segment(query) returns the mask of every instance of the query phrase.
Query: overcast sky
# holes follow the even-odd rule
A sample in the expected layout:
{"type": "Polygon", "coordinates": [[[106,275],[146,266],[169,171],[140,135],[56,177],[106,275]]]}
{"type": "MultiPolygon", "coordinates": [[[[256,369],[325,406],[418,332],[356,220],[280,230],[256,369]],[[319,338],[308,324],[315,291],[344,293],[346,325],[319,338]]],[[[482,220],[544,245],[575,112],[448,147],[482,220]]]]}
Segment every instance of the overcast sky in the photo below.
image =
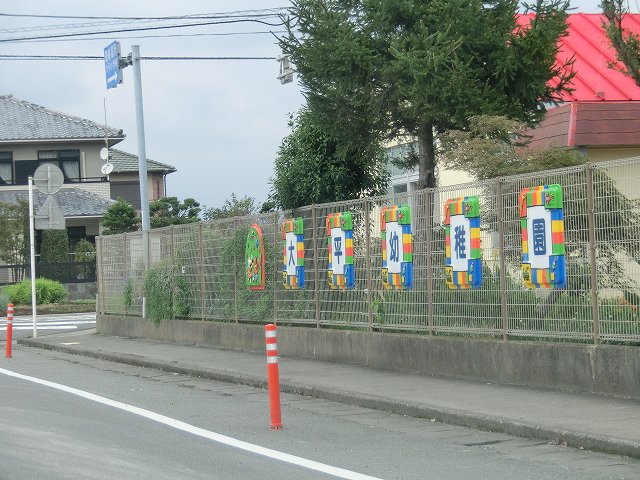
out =
{"type": "MultiPolygon", "coordinates": [[[[268,195],[274,159],[282,138],[287,135],[289,114],[297,111],[304,101],[296,82],[283,85],[276,79],[279,64],[274,60],[180,61],[149,61],[142,62],[142,77],[147,157],[176,167],[178,172],[168,175],[167,194],[181,199],[192,197],[206,206],[219,207],[233,193],[240,197],[247,195],[255,198],[259,206],[268,195]]],[[[104,123],[103,105],[106,99],[108,125],[125,130],[127,139],[115,147],[137,155],[137,146],[132,68],[124,69],[124,84],[106,91],[104,63],[99,61],[32,61],[0,60],[0,94],[12,94],[16,97],[55,110],[104,123]]],[[[239,23],[177,30],[100,35],[98,39],[31,43],[0,43],[0,54],[67,55],[103,56],[103,48],[113,40],[120,40],[123,56],[131,51],[131,45],[138,44],[142,56],[230,56],[275,57],[280,53],[272,34],[252,32],[278,31],[282,28],[253,23],[239,23]],[[245,33],[241,35],[216,35],[162,38],[129,38],[133,36],[192,33],[204,34],[245,33]]],[[[81,0],[25,0],[17,1],[0,0],[0,13],[50,15],[144,17],[226,12],[289,6],[289,0],[184,0],[180,2],[152,0],[110,0],[101,2],[81,0]]],[[[58,23],[82,23],[90,20],[73,20],[31,19],[0,16],[0,39],[9,36],[4,30],[58,23]]],[[[573,0],[574,11],[597,13],[600,0],[573,0]]],[[[631,0],[631,10],[637,12],[637,0],[631,0]]],[[[11,32],[16,38],[27,32],[11,32]]]]}

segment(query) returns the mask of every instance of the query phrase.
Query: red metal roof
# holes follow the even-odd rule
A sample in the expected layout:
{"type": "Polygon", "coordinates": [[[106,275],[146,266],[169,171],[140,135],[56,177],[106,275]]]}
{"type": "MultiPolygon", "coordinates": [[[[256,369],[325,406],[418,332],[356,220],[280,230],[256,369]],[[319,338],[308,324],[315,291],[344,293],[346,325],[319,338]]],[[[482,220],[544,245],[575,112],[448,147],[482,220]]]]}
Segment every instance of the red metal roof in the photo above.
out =
{"type": "MultiPolygon", "coordinates": [[[[557,58],[561,63],[574,56],[573,68],[576,74],[571,85],[574,91],[562,95],[563,101],[621,101],[640,100],[640,87],[635,84],[634,80],[620,72],[609,67],[609,62],[616,62],[616,54],[603,28],[604,15],[577,13],[568,15],[568,35],[560,40],[560,48],[557,58]]],[[[640,14],[627,14],[622,25],[630,32],[640,34],[640,14]]],[[[522,15],[518,23],[523,24],[527,23],[527,16],[522,15]]]]}

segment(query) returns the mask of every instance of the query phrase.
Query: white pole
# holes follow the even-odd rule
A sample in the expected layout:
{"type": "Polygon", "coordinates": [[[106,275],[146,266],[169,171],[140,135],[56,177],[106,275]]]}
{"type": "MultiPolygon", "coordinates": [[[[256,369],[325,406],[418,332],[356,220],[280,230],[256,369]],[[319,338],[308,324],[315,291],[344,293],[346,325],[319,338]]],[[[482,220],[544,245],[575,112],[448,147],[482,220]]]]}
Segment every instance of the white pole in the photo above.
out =
{"type": "Polygon", "coordinates": [[[142,226],[143,232],[149,231],[150,227],[149,210],[148,183],[144,121],[142,91],[139,45],[132,45],[132,63],[134,75],[134,88],[136,115],[137,132],[139,167],[140,195],[141,206],[142,226]]]}
{"type": "MultiPolygon", "coordinates": [[[[149,266],[149,262],[148,239],[150,227],[149,208],[148,185],[147,166],[145,136],[142,91],[140,59],[139,45],[132,45],[132,52],[131,56],[134,76],[134,89],[136,116],[139,166],[140,197],[141,207],[143,242],[144,246],[143,251],[143,261],[146,270],[149,266]]],[[[143,304],[142,317],[146,319],[146,300],[143,295],[143,304]]]]}
{"type": "Polygon", "coordinates": [[[33,338],[37,338],[36,303],[36,288],[35,281],[36,283],[35,266],[35,239],[33,193],[33,178],[29,175],[28,180],[29,210],[29,223],[30,245],[30,262],[32,311],[33,333],[33,338]]]}

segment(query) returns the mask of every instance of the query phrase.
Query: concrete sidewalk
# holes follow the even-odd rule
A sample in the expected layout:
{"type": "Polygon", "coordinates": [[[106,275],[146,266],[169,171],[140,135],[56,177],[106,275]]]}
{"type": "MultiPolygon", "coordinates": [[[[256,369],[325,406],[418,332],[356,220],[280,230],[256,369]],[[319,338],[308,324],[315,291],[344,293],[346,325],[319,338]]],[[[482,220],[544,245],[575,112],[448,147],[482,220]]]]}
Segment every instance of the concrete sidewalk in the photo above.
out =
{"type": "MultiPolygon", "coordinates": [[[[490,384],[456,379],[416,375],[286,357],[286,352],[280,352],[280,379],[282,392],[312,396],[364,407],[417,417],[430,418],[449,423],[525,437],[565,443],[570,446],[640,458],[640,401],[536,388],[490,384]]],[[[19,344],[92,357],[228,382],[260,387],[266,387],[266,360],[263,354],[163,343],[149,340],[97,335],[93,329],[80,332],[64,333],[29,339],[18,339],[19,344]]]]}

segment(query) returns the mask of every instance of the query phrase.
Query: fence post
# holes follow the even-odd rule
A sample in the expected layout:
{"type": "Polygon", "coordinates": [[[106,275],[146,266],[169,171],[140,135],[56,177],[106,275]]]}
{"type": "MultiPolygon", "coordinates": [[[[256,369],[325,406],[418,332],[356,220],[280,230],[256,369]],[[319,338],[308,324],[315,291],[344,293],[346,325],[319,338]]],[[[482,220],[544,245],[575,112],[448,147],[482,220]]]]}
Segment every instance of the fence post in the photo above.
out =
{"type": "Polygon", "coordinates": [[[504,212],[503,189],[503,178],[497,179],[496,188],[498,237],[499,267],[499,280],[500,294],[503,340],[507,340],[509,327],[507,301],[506,282],[506,260],[504,250],[504,212]]]}
{"type": "Polygon", "coordinates": [[[599,305],[597,279],[596,256],[595,210],[593,176],[594,164],[590,163],[585,166],[587,194],[588,241],[589,245],[588,249],[590,269],[591,296],[593,325],[593,340],[594,344],[600,343],[600,328],[599,305]]]}
{"type": "Polygon", "coordinates": [[[174,304],[176,295],[176,270],[178,266],[176,261],[175,248],[175,225],[171,225],[170,230],[171,264],[172,265],[171,272],[171,311],[170,316],[172,320],[175,319],[175,313],[174,304]]]}
{"type": "MultiPolygon", "coordinates": [[[[234,248],[234,267],[233,271],[234,283],[234,298],[233,302],[234,306],[234,317],[235,323],[239,323],[238,312],[238,267],[237,248],[234,248]]],[[[238,228],[237,223],[237,217],[234,217],[232,224],[232,238],[236,239],[237,232],[238,228]]],[[[246,266],[243,266],[241,277],[244,278],[244,270],[246,266]]],[[[244,259],[242,264],[244,265],[244,259]]]]}
{"type": "Polygon", "coordinates": [[[429,335],[434,335],[434,314],[433,291],[433,245],[432,241],[433,231],[434,195],[433,189],[425,189],[425,204],[427,215],[425,225],[426,247],[426,269],[427,311],[427,322],[429,335]]]}
{"type": "Polygon", "coordinates": [[[99,235],[96,239],[96,283],[97,287],[96,306],[96,312],[100,314],[104,314],[103,299],[104,293],[102,259],[102,239],[99,235]]]}
{"type": "MultiPolygon", "coordinates": [[[[129,273],[128,250],[127,234],[126,231],[123,235],[123,278],[127,281],[131,281],[128,277],[129,273]]],[[[129,306],[125,304],[124,312],[126,316],[129,312],[129,306]]]]}
{"type": "Polygon", "coordinates": [[[370,223],[370,201],[367,197],[364,201],[365,231],[365,254],[366,276],[366,292],[367,304],[368,326],[369,331],[373,331],[373,317],[372,294],[373,282],[371,268],[371,246],[370,223]]]}
{"type": "Polygon", "coordinates": [[[205,290],[206,286],[205,281],[205,274],[204,251],[204,244],[203,227],[203,223],[199,221],[199,230],[200,262],[201,298],[201,320],[204,321],[205,319],[205,290]]]}
{"type": "Polygon", "coordinates": [[[319,284],[319,267],[318,263],[319,259],[318,253],[317,222],[317,212],[315,203],[312,207],[312,221],[313,235],[312,239],[313,247],[314,271],[314,298],[315,308],[316,328],[320,328],[320,307],[319,284]]]}
{"type": "MultiPolygon", "coordinates": [[[[279,266],[282,259],[282,251],[277,247],[282,244],[279,240],[279,235],[278,222],[279,212],[275,211],[274,214],[274,262],[275,260],[274,269],[274,276],[273,293],[274,297],[273,302],[273,316],[274,324],[277,325],[277,320],[278,316],[277,314],[278,310],[277,292],[278,292],[279,266]]],[[[267,268],[266,261],[265,263],[265,268],[267,268]]]]}

